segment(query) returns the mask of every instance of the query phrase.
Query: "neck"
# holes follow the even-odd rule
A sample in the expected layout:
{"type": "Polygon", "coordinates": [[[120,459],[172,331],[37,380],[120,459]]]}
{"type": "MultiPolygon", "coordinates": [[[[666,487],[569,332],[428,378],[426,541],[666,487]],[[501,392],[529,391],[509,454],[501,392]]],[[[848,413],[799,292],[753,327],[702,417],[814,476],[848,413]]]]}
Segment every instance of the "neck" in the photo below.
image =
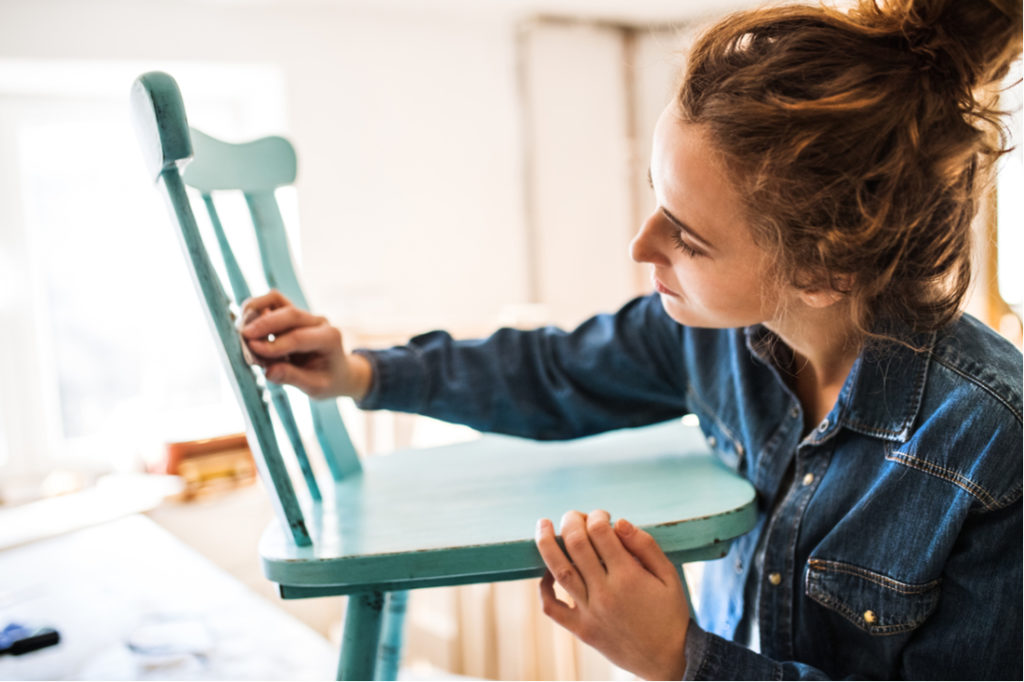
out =
{"type": "Polygon", "coordinates": [[[860,351],[861,337],[854,329],[845,304],[838,303],[822,308],[801,307],[795,311],[788,311],[785,317],[766,324],[793,352],[790,384],[804,408],[806,432],[815,427],[832,409],[860,351]]]}

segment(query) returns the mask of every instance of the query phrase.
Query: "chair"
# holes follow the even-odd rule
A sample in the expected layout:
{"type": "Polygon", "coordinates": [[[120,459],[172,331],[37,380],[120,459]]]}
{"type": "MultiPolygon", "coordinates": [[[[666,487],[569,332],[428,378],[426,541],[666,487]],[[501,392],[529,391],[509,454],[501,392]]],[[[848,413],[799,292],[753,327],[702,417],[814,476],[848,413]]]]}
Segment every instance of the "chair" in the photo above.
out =
{"type": "Polygon", "coordinates": [[[542,443],[491,434],[469,443],[359,460],[333,401],[311,401],[314,428],[331,480],[318,479],[292,415],[288,395],[246,362],[232,311],[250,292],[216,212],[214,193],[241,190],[250,211],[266,280],[300,306],[307,306],[294,270],[274,190],[294,182],[297,160],[289,142],[276,136],[236,145],[218,141],[188,127],[178,86],[169,75],[152,71],[135,80],[130,99],[148,171],[167,198],[197,290],[216,336],[221,358],[246,419],[248,439],[278,517],[261,539],[259,550],[266,577],[279,584],[284,599],[349,594],[337,679],[395,679],[406,589],[519,579],[543,575],[544,566],[532,540],[536,518],[556,518],[569,509],[606,508],[650,532],[676,563],[724,557],[731,540],[751,529],[755,521],[754,489],[711,456],[699,429],[677,421],[560,443],[542,443]],[[205,247],[186,185],[198,190],[197,206],[206,209],[234,301],[227,295],[205,247]],[[270,419],[266,397],[276,410],[300,474],[293,481],[270,419]]]}

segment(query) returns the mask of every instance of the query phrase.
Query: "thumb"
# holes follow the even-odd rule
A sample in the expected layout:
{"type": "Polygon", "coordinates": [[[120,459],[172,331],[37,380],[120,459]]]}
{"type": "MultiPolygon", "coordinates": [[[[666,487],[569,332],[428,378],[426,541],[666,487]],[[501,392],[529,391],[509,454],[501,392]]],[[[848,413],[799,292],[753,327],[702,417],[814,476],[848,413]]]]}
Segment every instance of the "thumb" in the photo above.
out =
{"type": "Polygon", "coordinates": [[[614,527],[616,533],[626,548],[646,569],[664,582],[675,581],[678,577],[675,566],[668,558],[654,539],[649,533],[635,527],[625,519],[619,518],[614,527]]]}

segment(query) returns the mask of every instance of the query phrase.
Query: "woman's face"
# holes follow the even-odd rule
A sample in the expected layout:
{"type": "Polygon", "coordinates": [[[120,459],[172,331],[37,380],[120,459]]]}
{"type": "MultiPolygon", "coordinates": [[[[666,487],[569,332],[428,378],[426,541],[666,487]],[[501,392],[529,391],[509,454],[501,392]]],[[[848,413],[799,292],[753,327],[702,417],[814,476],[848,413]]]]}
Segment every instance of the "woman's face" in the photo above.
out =
{"type": "Polygon", "coordinates": [[[743,211],[740,196],[709,144],[708,137],[700,125],[681,122],[674,104],[670,104],[660,116],[654,133],[650,177],[656,206],[630,245],[634,261],[652,264],[652,278],[666,312],[677,321],[688,326],[721,328],[745,326],[766,321],[775,316],[784,293],[768,276],[770,261],[768,253],[755,245],[743,211]]]}

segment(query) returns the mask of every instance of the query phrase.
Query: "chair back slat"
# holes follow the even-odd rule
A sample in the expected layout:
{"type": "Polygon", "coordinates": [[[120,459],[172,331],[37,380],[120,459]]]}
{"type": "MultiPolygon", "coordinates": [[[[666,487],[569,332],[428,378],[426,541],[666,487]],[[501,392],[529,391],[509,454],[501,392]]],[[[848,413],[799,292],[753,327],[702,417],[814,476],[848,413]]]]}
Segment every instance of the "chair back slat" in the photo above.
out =
{"type": "MultiPolygon", "coordinates": [[[[252,218],[264,272],[269,285],[282,293],[300,308],[310,310],[296,273],[289,244],[278,204],[272,191],[245,192],[245,198],[252,218]]],[[[340,481],[345,477],[361,470],[359,458],[338,410],[336,400],[325,400],[321,401],[310,399],[314,430],[334,479],[340,481]]]]}
{"type": "MultiPolygon", "coordinates": [[[[295,455],[311,498],[315,501],[321,501],[322,497],[294,416],[287,394],[282,386],[266,380],[264,376],[265,382],[272,402],[295,455]]],[[[211,193],[204,190],[201,195],[221,254],[225,269],[236,303],[240,306],[243,301],[251,296],[251,292],[228,240],[211,193]]],[[[203,168],[207,164],[194,162],[188,168],[203,168]]],[[[186,185],[189,176],[186,172],[186,185]]]]}
{"type": "MultiPolygon", "coordinates": [[[[274,192],[277,188],[293,184],[297,171],[297,159],[292,144],[282,137],[269,137],[241,144],[226,143],[192,128],[192,142],[197,160],[185,170],[185,183],[205,193],[218,190],[237,189],[243,192],[252,220],[263,269],[268,285],[278,290],[301,309],[311,310],[297,276],[285,228],[274,192]]],[[[333,478],[338,481],[362,470],[359,458],[334,400],[318,401],[310,399],[310,406],[314,431],[333,478]]],[[[301,444],[289,435],[308,484],[311,480],[301,444]]],[[[312,495],[316,496],[314,484],[309,486],[312,495]]],[[[275,399],[275,405],[280,403],[284,409],[284,401],[275,399]]],[[[282,423],[295,423],[290,421],[282,417],[282,423]]]]}
{"type": "Polygon", "coordinates": [[[249,441],[262,479],[270,492],[276,515],[296,545],[309,546],[311,540],[299,502],[277,443],[267,407],[255,375],[243,356],[241,339],[233,323],[229,300],[205,248],[179,168],[190,160],[192,153],[191,141],[180,93],[174,80],[167,74],[152,71],[138,78],[133,85],[131,95],[133,118],[148,170],[165,197],[178,228],[179,237],[193,282],[204,304],[207,319],[219,343],[215,344],[245,418],[249,441]]]}
{"type": "MultiPolygon", "coordinates": [[[[240,305],[245,300],[251,297],[251,292],[228,240],[211,194],[204,191],[201,195],[216,239],[228,279],[236,304],[240,305]]],[[[187,173],[184,179],[187,185],[189,185],[187,173]]],[[[189,166],[194,168],[197,164],[193,163],[189,166]]]]}

